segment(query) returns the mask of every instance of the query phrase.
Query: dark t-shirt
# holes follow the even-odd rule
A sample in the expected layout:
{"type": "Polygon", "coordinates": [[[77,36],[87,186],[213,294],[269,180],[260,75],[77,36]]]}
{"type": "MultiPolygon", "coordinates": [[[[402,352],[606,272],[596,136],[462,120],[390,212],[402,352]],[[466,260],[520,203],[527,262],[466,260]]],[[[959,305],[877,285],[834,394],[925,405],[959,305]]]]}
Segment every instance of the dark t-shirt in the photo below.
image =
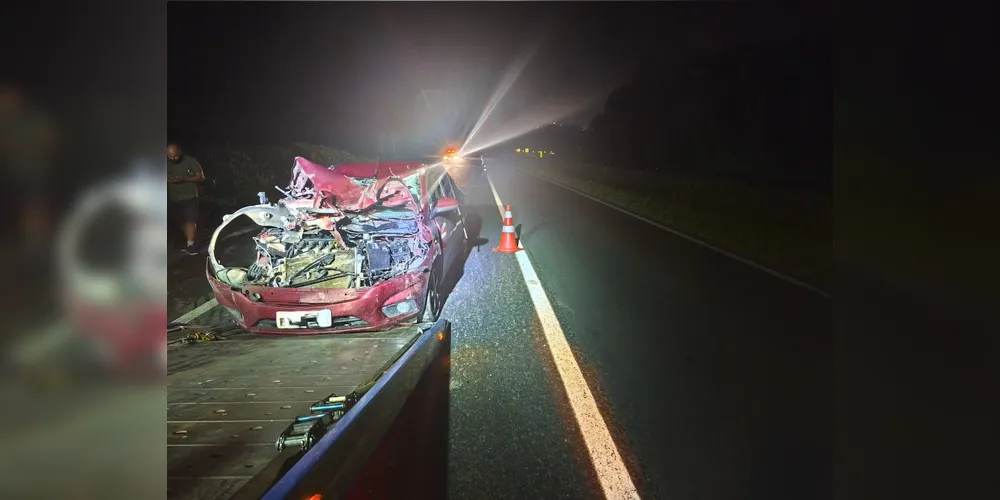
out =
{"type": "Polygon", "coordinates": [[[4,181],[24,187],[36,187],[45,178],[53,152],[53,125],[47,116],[35,110],[29,109],[0,117],[0,165],[3,169],[4,181]]]}
{"type": "MultiPolygon", "coordinates": [[[[190,177],[202,172],[202,168],[199,162],[192,157],[184,155],[179,162],[175,163],[168,161],[168,176],[179,177],[190,177]]],[[[196,183],[192,182],[182,182],[178,183],[168,183],[168,199],[171,201],[180,201],[192,198],[197,198],[198,192],[196,183]]]]}

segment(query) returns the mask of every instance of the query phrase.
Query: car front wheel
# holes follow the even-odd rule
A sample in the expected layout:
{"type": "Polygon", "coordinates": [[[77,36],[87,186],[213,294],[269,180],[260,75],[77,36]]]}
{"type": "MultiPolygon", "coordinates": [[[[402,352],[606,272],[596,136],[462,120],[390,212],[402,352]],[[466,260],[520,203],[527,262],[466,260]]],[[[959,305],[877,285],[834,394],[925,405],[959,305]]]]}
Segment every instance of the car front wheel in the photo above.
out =
{"type": "Polygon", "coordinates": [[[427,290],[425,294],[424,306],[420,318],[420,322],[425,323],[432,323],[437,321],[443,308],[443,302],[440,295],[439,288],[441,278],[440,265],[434,265],[428,279],[427,290]]]}

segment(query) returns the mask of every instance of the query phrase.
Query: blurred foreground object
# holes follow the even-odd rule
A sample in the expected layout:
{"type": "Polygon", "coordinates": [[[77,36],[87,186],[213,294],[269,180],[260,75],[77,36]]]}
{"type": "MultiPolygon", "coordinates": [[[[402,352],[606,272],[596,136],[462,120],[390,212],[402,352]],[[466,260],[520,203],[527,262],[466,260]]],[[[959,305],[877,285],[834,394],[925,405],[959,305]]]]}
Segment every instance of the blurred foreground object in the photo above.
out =
{"type": "Polygon", "coordinates": [[[5,306],[19,314],[7,315],[5,332],[0,337],[6,343],[24,332],[38,327],[37,316],[49,314],[52,309],[50,283],[52,223],[60,205],[59,182],[53,182],[54,163],[57,157],[56,140],[59,130],[51,110],[32,100],[24,87],[0,80],[0,184],[7,209],[8,242],[0,251],[5,262],[17,264],[9,267],[7,275],[8,282],[17,283],[17,287],[9,287],[3,297],[5,306]]]}
{"type": "Polygon", "coordinates": [[[166,276],[165,267],[167,246],[166,207],[161,176],[149,168],[137,168],[130,176],[107,185],[100,185],[86,192],[69,213],[59,234],[58,249],[58,271],[61,283],[59,291],[74,331],[79,332],[109,366],[129,374],[147,376],[154,374],[165,377],[166,357],[166,276]]]}
{"type": "MultiPolygon", "coordinates": [[[[100,345],[93,335],[79,335],[85,322],[67,316],[66,307],[72,300],[80,309],[108,310],[120,315],[133,314],[141,296],[96,308],[91,283],[71,284],[58,259],[60,233],[66,231],[66,215],[79,210],[81,191],[122,177],[136,158],[160,159],[166,126],[166,3],[140,2],[110,5],[90,4],[83,8],[48,2],[5,3],[3,31],[9,55],[0,87],[14,90],[0,98],[0,162],[7,212],[7,242],[1,249],[8,272],[3,296],[4,318],[0,402],[5,410],[0,418],[0,499],[14,499],[47,496],[85,500],[113,498],[162,498],[166,490],[165,471],[163,389],[149,383],[135,384],[109,370],[87,347],[100,345]]],[[[135,235],[132,226],[95,216],[97,230],[85,230],[81,240],[96,240],[109,259],[119,257],[110,247],[135,235]]],[[[148,206],[163,198],[162,173],[156,182],[159,191],[139,204],[148,206]]],[[[90,264],[92,257],[77,255],[78,261],[90,264]]],[[[156,263],[165,274],[165,260],[156,263]]],[[[121,257],[119,267],[130,265],[121,257]]]]}
{"type": "Polygon", "coordinates": [[[57,164],[57,137],[71,137],[88,146],[91,142],[84,131],[67,132],[68,113],[29,104],[19,88],[0,85],[0,159],[12,233],[3,254],[11,271],[4,303],[8,309],[2,364],[5,377],[0,383],[0,401],[6,410],[0,418],[0,463],[6,464],[0,479],[0,498],[30,498],[42,491],[66,498],[97,499],[119,496],[118,490],[143,498],[165,490],[162,444],[163,392],[147,382],[163,380],[166,351],[165,200],[161,173],[150,167],[115,182],[100,181],[82,195],[70,196],[83,179],[94,179],[97,165],[119,165],[97,147],[65,168],[57,164]],[[50,411],[54,405],[72,405],[72,411],[50,411]],[[52,469],[61,471],[58,483],[51,483],[52,469]],[[107,437],[113,435],[116,445],[107,447],[107,437]],[[147,384],[120,384],[139,379],[147,384]]]}
{"type": "Polygon", "coordinates": [[[49,208],[43,195],[49,181],[56,150],[56,126],[45,113],[28,100],[20,88],[14,85],[0,83],[0,164],[3,170],[6,198],[18,205],[18,224],[21,235],[32,250],[41,247],[47,238],[51,220],[49,208]]]}

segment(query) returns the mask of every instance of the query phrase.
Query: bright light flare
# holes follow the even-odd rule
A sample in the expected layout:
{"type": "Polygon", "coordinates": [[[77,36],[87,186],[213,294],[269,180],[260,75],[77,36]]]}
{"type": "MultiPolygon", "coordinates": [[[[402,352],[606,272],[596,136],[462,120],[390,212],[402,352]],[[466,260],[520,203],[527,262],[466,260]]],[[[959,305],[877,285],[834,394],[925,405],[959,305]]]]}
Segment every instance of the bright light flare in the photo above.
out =
{"type": "Polygon", "coordinates": [[[559,119],[571,116],[585,108],[592,101],[584,100],[580,102],[542,105],[537,106],[530,112],[526,112],[495,126],[491,126],[489,133],[481,134],[474,140],[468,140],[461,153],[467,155],[507,142],[537,130],[539,126],[548,124],[554,118],[559,119]]]}
{"type": "Polygon", "coordinates": [[[460,155],[467,156],[527,134],[543,126],[558,122],[581,111],[597,99],[602,97],[607,93],[598,93],[587,98],[537,104],[530,107],[529,111],[520,113],[512,118],[503,120],[498,124],[496,119],[490,120],[503,100],[509,94],[537,51],[539,44],[535,44],[509,65],[503,77],[459,151],[460,155]]]}
{"type": "Polygon", "coordinates": [[[507,68],[501,81],[495,90],[482,113],[460,149],[464,153],[468,153],[468,145],[473,139],[507,93],[512,88],[514,84],[531,61],[538,49],[538,44],[536,43],[531,46],[520,56],[515,59],[507,68]]]}

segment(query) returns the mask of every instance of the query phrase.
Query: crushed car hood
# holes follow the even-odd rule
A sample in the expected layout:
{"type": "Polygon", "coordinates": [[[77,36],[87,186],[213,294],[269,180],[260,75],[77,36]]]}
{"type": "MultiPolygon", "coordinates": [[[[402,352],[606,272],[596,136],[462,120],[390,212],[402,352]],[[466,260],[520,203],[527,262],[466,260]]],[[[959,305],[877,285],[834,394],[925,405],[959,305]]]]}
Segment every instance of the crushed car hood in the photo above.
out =
{"type": "Polygon", "coordinates": [[[429,229],[421,222],[420,187],[422,163],[391,162],[346,164],[328,168],[297,156],[292,171],[292,179],[286,191],[282,190],[286,197],[274,204],[265,203],[245,207],[223,217],[223,221],[214,232],[208,246],[208,256],[213,271],[220,274],[225,268],[214,253],[221,230],[242,214],[246,216],[262,227],[281,228],[294,231],[309,228],[331,231],[342,246],[347,244],[341,237],[361,237],[365,234],[402,237],[416,235],[425,242],[431,241],[433,237],[429,229]]]}
{"type": "Polygon", "coordinates": [[[418,163],[394,162],[338,165],[332,168],[324,167],[301,157],[296,157],[290,189],[292,196],[298,196],[311,185],[324,205],[333,206],[341,210],[352,212],[358,212],[366,210],[377,204],[384,207],[407,207],[415,213],[420,211],[419,205],[402,179],[416,174],[422,165],[418,163]]]}

